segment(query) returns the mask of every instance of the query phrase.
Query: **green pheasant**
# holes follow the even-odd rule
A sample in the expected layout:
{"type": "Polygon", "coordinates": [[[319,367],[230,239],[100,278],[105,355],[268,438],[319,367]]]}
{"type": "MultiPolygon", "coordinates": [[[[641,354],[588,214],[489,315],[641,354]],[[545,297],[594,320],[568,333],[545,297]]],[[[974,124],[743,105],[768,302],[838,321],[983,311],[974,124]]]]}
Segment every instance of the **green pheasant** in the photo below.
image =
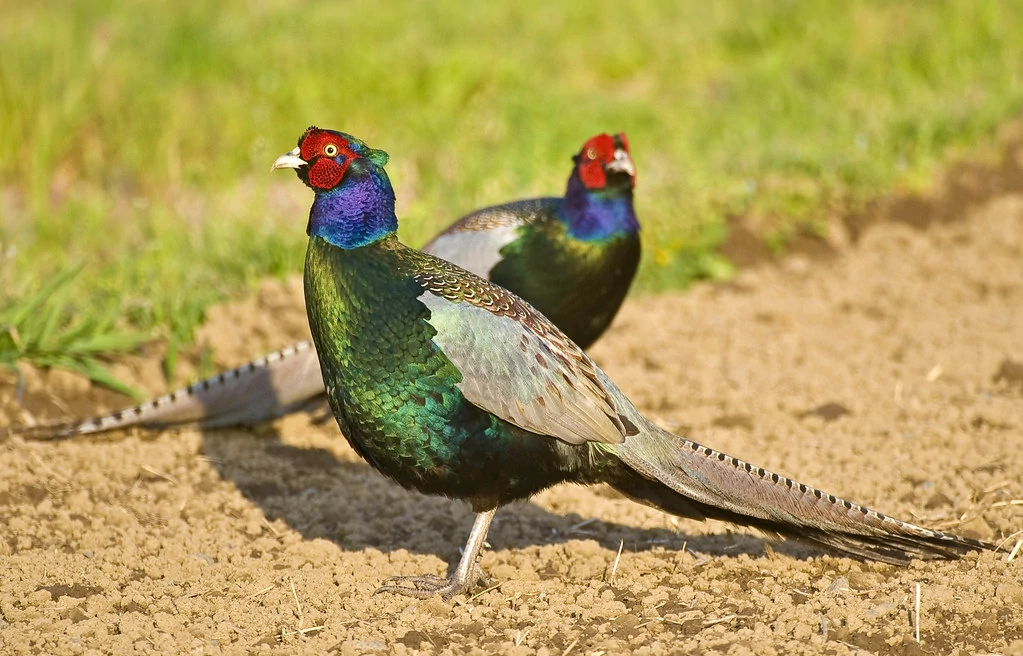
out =
{"type": "Polygon", "coordinates": [[[406,488],[466,500],[478,514],[462,557],[451,578],[425,576],[394,579],[381,589],[421,597],[439,594],[449,597],[477,586],[483,577],[478,563],[492,518],[499,507],[561,482],[608,484],[633,499],[683,517],[720,519],[814,542],[853,555],[901,564],[911,558],[953,558],[991,545],[902,522],[659,429],[640,414],[619,389],[566,335],[519,297],[445,260],[406,247],[397,240],[393,189],[383,168],[387,155],[346,134],[311,127],[301,137],[297,148],[277,159],[272,168],[292,168],[315,193],[307,228],[309,239],[304,278],[307,312],[330,405],[345,438],[374,468],[406,488]]]}

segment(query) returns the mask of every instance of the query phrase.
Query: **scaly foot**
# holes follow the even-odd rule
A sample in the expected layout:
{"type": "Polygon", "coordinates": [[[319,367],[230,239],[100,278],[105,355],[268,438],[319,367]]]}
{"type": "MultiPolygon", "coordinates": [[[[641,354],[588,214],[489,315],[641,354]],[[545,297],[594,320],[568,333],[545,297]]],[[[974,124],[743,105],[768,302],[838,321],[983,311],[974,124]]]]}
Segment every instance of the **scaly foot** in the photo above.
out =
{"type": "Polygon", "coordinates": [[[487,532],[497,509],[492,509],[477,514],[468,540],[456,570],[448,579],[430,574],[415,576],[400,576],[388,578],[383,585],[373,593],[390,592],[423,599],[440,594],[445,601],[464,592],[470,592],[480,586],[489,586],[492,580],[479,566],[479,562],[487,532]]]}
{"type": "Polygon", "coordinates": [[[475,577],[466,577],[465,581],[460,581],[456,575],[446,578],[430,574],[414,576],[395,576],[387,578],[382,586],[373,593],[389,592],[422,599],[440,595],[446,601],[460,594],[470,592],[480,587],[485,587],[491,585],[493,579],[477,567],[475,577]]]}

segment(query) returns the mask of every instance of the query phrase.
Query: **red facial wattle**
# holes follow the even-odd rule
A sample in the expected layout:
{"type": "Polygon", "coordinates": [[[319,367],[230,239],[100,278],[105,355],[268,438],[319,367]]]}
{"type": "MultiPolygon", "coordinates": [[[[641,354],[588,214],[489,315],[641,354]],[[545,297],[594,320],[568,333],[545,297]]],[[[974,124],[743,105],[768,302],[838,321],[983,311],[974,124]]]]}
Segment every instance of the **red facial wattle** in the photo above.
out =
{"type": "Polygon", "coordinates": [[[340,183],[350,160],[346,160],[344,165],[338,164],[335,160],[324,157],[319,157],[309,168],[307,176],[309,185],[315,188],[322,189],[332,189],[340,183]]]}
{"type": "Polygon", "coordinates": [[[347,142],[336,135],[329,132],[310,128],[303,137],[300,143],[301,158],[309,163],[307,177],[309,186],[321,189],[331,189],[339,185],[349,164],[357,156],[347,142]],[[339,155],[344,156],[341,164],[336,159],[339,155]]]}
{"type": "Polygon", "coordinates": [[[615,147],[613,138],[605,133],[593,137],[585,143],[578,157],[578,171],[580,179],[588,189],[601,189],[607,185],[607,178],[604,166],[614,159],[615,147]]]}
{"type": "Polygon", "coordinates": [[[606,175],[603,169],[601,162],[597,160],[582,161],[579,166],[579,176],[585,186],[589,189],[599,189],[606,186],[606,175]]]}

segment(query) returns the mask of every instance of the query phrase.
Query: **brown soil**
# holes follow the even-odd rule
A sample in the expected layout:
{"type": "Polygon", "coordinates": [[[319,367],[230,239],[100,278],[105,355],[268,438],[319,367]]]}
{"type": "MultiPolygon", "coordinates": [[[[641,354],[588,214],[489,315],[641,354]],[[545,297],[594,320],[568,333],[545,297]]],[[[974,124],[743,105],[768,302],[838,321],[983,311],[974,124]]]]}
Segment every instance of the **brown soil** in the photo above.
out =
{"type": "MultiPolygon", "coordinates": [[[[833,557],[801,544],[768,542],[724,524],[681,521],[622,499],[607,489],[557,488],[499,513],[483,564],[500,585],[468,599],[416,601],[372,592],[385,576],[447,571],[469,531],[472,515],[462,504],[408,493],[383,479],[351,451],[331,420],[315,423],[302,414],[253,431],[137,433],[49,444],[12,440],[0,446],[0,651],[7,653],[508,653],[527,654],[794,653],[1023,654],[1023,555],[1009,563],[1006,552],[899,568],[833,557]]],[[[1023,246],[1023,196],[1004,196],[972,210],[968,218],[917,228],[897,221],[874,224],[834,258],[791,257],[777,266],[745,271],[731,284],[698,286],[689,293],[632,299],[593,355],[640,407],[670,428],[735,455],[901,517],[997,542],[1023,527],[1023,246]]],[[[225,366],[303,336],[299,285],[268,283],[253,299],[212,311],[204,336],[225,366]]],[[[118,401],[65,374],[28,372],[24,406],[16,405],[14,385],[0,387],[0,423],[53,416],[94,403],[112,408],[118,401]]],[[[119,373],[154,393],[164,388],[157,367],[138,360],[122,365],[119,373]]]]}

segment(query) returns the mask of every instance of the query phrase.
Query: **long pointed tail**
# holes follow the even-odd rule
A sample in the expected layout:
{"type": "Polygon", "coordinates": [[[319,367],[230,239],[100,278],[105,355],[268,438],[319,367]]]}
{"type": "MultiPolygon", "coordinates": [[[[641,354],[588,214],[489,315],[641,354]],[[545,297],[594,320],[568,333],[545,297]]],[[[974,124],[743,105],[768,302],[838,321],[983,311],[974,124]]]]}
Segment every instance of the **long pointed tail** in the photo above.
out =
{"type": "Polygon", "coordinates": [[[714,518],[754,527],[773,534],[807,540],[856,556],[902,565],[914,557],[927,559],[956,558],[972,550],[993,550],[993,544],[932,530],[898,520],[667,432],[645,421],[641,434],[627,438],[624,443],[608,447],[633,471],[621,473],[610,483],[625,495],[673,514],[697,519],[714,518]]]}
{"type": "Polygon", "coordinates": [[[77,435],[104,432],[136,426],[162,428],[186,424],[197,424],[206,428],[253,424],[294,412],[324,394],[317,353],[311,341],[303,341],[213,377],[138,405],[111,414],[78,421],[64,421],[8,429],[8,434],[35,440],[55,439],[77,435]]]}

